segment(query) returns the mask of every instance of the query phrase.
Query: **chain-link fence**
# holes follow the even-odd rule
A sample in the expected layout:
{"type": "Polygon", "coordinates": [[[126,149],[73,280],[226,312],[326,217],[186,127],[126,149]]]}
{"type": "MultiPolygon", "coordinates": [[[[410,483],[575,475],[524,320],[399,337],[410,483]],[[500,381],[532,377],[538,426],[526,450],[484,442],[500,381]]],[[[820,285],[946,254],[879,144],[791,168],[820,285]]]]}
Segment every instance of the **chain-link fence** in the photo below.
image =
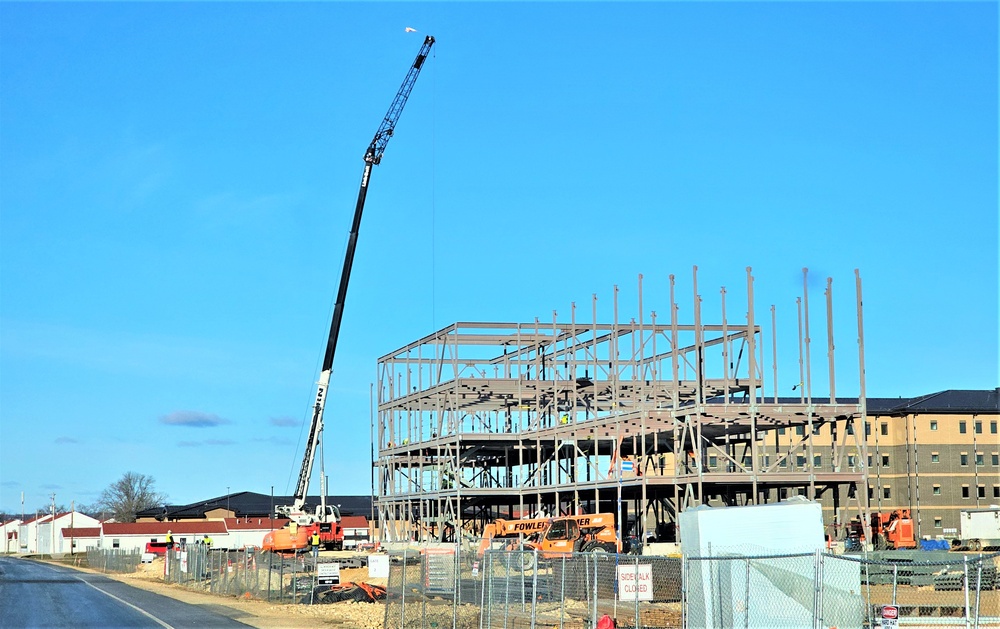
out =
{"type": "Polygon", "coordinates": [[[87,566],[92,569],[107,572],[131,573],[136,571],[141,562],[142,556],[141,551],[128,551],[120,549],[108,549],[88,548],[86,552],[87,566]]]}
{"type": "Polygon", "coordinates": [[[459,629],[530,628],[593,629],[606,614],[618,628],[676,629],[753,627],[763,629],[853,627],[869,629],[880,627],[884,606],[895,606],[900,626],[1000,627],[1000,556],[912,551],[841,556],[822,552],[773,556],[661,557],[588,553],[551,557],[524,551],[490,551],[481,557],[448,548],[393,554],[387,591],[384,626],[390,629],[448,627],[459,629]]]}
{"type": "Polygon", "coordinates": [[[165,581],[179,584],[213,593],[278,602],[300,603],[313,601],[319,588],[316,577],[316,564],[314,559],[304,554],[286,557],[252,548],[237,550],[213,550],[201,545],[193,545],[185,548],[169,550],[166,557],[165,581]]]}

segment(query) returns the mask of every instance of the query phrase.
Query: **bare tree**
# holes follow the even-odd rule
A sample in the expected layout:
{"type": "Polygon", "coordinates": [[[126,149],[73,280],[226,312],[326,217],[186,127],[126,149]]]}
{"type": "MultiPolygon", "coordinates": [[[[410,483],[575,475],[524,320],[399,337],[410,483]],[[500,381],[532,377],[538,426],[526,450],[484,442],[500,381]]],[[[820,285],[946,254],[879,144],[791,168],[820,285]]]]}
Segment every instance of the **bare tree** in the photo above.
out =
{"type": "Polygon", "coordinates": [[[109,512],[117,522],[135,522],[137,512],[163,504],[166,499],[165,495],[155,490],[155,480],[150,476],[129,471],[102,492],[95,506],[99,506],[103,510],[109,512]]]}

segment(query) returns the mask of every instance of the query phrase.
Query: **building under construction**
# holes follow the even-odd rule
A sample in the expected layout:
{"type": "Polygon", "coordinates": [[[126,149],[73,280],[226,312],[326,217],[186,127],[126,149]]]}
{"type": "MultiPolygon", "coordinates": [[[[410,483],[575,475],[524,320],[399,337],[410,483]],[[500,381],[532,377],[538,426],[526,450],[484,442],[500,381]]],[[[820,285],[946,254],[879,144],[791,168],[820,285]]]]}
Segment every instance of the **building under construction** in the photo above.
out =
{"type": "Polygon", "coordinates": [[[596,296],[587,317],[573,305],[568,319],[528,323],[456,323],[382,357],[378,363],[377,501],[382,540],[454,541],[460,531],[476,536],[491,519],[546,514],[613,512],[625,536],[672,541],[679,511],[702,504],[746,505],[776,501],[790,495],[803,495],[827,504],[831,526],[859,516],[867,523],[867,454],[865,440],[854,428],[865,415],[864,355],[860,276],[855,274],[858,332],[859,397],[838,400],[835,395],[831,280],[827,279],[824,356],[829,362],[829,397],[819,401],[811,397],[809,313],[806,273],[798,303],[798,398],[778,398],[777,385],[765,387],[765,372],[777,383],[777,364],[765,366],[764,353],[775,356],[777,344],[774,306],[761,326],[754,309],[754,278],[747,268],[746,302],[735,325],[726,316],[725,288],[721,293],[721,314],[710,320],[702,314],[695,267],[690,321],[679,321],[674,276],[670,276],[669,316],[643,315],[642,277],[638,278],[639,317],[619,321],[617,288],[612,321],[598,322],[596,296]],[[767,341],[761,327],[771,329],[767,341]]]}

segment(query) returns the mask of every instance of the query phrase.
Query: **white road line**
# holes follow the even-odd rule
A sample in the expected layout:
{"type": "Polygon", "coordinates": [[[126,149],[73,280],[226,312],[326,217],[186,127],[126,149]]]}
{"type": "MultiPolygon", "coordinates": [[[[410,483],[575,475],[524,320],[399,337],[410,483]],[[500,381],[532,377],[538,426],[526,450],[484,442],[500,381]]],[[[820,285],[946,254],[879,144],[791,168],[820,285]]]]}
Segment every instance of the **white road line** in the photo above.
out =
{"type": "Polygon", "coordinates": [[[146,616],[158,624],[166,629],[174,629],[172,626],[166,623],[144,610],[112,594],[97,587],[85,580],[79,577],[74,577],[77,579],[96,590],[117,601],[137,611],[146,616]]]}

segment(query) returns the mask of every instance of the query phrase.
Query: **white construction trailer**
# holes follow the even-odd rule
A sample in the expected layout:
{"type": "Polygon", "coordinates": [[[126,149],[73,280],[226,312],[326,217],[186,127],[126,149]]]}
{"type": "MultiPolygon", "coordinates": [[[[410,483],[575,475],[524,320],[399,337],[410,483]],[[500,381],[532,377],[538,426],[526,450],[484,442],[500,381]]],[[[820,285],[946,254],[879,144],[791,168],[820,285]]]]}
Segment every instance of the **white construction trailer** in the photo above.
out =
{"type": "Polygon", "coordinates": [[[965,510],[961,512],[960,521],[960,543],[957,545],[953,543],[953,548],[959,546],[974,551],[980,551],[990,548],[1000,547],[1000,506],[992,506],[988,508],[965,510]]]}

